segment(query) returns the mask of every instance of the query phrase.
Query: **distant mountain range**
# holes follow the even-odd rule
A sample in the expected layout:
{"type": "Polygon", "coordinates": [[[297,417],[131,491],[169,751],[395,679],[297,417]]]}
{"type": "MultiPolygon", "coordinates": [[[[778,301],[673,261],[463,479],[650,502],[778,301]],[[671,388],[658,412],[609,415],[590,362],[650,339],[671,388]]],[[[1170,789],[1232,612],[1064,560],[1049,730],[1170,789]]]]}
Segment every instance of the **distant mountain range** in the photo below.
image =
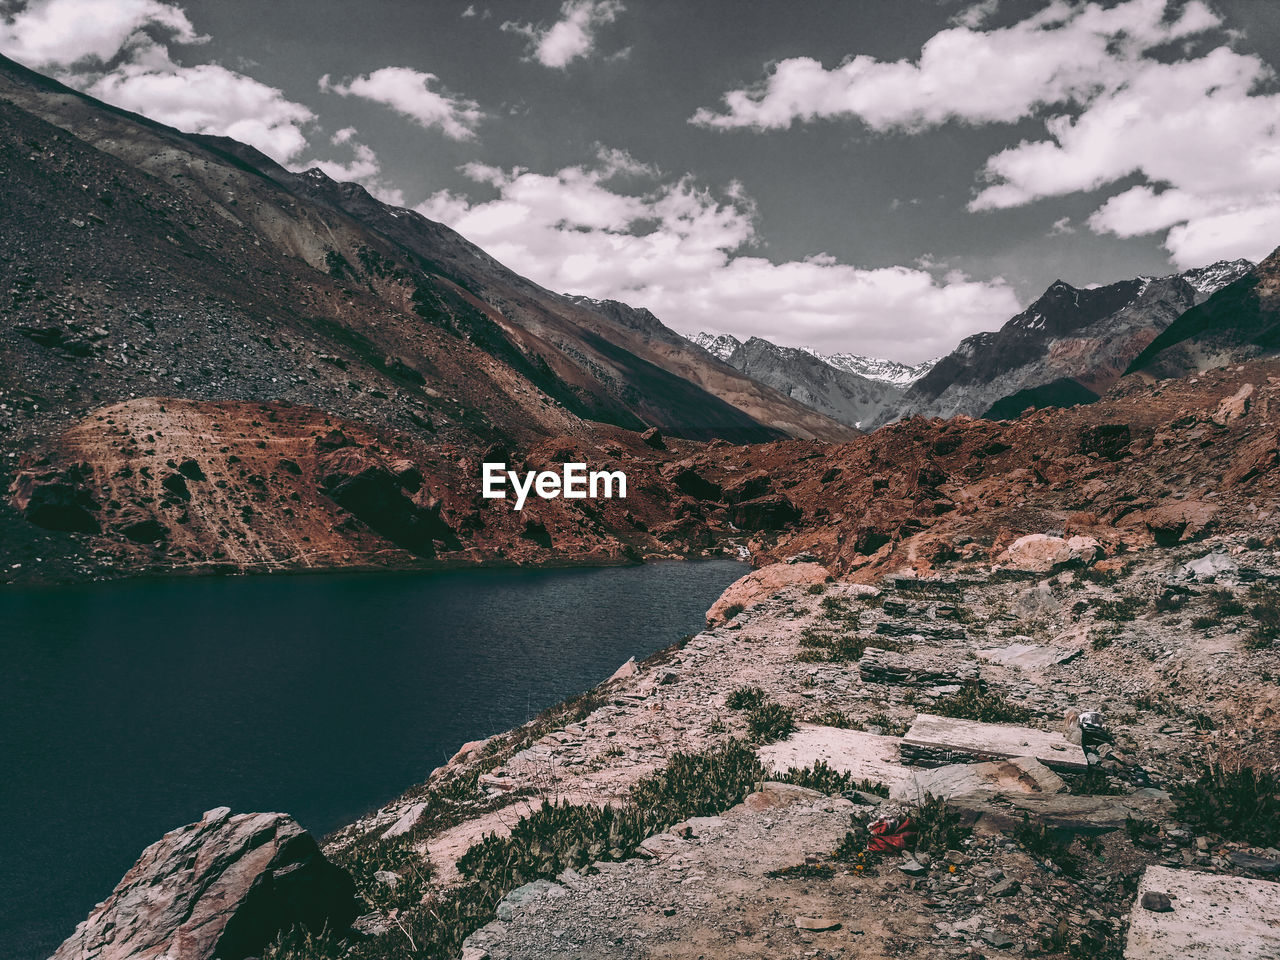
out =
{"type": "Polygon", "coordinates": [[[1015,417],[1028,407],[1067,406],[1096,401],[1133,365],[1141,366],[1175,343],[1192,340],[1162,362],[1169,376],[1192,369],[1216,356],[1261,353],[1270,335],[1270,327],[1236,336],[1212,331],[1240,326],[1224,315],[1233,311],[1265,315],[1273,287],[1266,282],[1251,282],[1253,263],[1234,259],[1159,278],[1143,277],[1090,288],[1078,288],[1058,279],[1037,300],[997,330],[969,336],[944,358],[914,365],[846,353],[824,355],[810,348],[788,348],[754,337],[744,342],[729,334],[696,333],[690,340],[735,369],[843,423],[867,430],[912,415],[951,417],[960,414],[998,419],[1015,417]],[[1235,292],[1229,302],[1214,296],[1228,289],[1235,292]]]}
{"type": "Polygon", "coordinates": [[[784,347],[755,336],[744,342],[731,335],[715,335],[703,332],[693,335],[690,340],[734,368],[792,398],[843,423],[857,427],[876,421],[897,409],[901,401],[903,389],[931,367],[931,362],[912,367],[898,362],[844,353],[827,357],[809,348],[784,347]]]}

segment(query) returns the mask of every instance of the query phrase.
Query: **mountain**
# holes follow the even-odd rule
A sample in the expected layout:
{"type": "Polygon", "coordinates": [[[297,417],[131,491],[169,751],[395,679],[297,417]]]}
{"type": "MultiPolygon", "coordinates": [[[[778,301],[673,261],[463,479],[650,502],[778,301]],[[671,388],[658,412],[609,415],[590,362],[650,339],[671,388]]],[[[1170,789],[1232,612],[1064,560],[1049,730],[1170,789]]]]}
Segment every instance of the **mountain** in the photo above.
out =
{"type": "Polygon", "coordinates": [[[938,363],[937,359],[922,362],[914,366],[891,360],[867,357],[849,353],[841,353],[826,355],[810,350],[813,354],[831,365],[870,380],[878,381],[905,388],[928,373],[938,363]]]}
{"type": "Polygon", "coordinates": [[[1156,377],[1174,377],[1197,373],[1209,368],[1251,359],[1280,350],[1280,250],[1276,250],[1256,267],[1224,285],[1205,301],[1180,316],[1159,335],[1133,361],[1128,370],[1156,377]]]}
{"type": "Polygon", "coordinates": [[[688,337],[691,341],[723,361],[728,362],[733,353],[742,345],[742,341],[731,335],[716,335],[704,332],[700,332],[688,337]]]}
{"type": "Polygon", "coordinates": [[[808,348],[782,347],[761,338],[752,337],[744,343],[731,335],[715,335],[703,332],[688,338],[694,343],[738,370],[795,400],[843,423],[858,427],[891,413],[899,403],[902,393],[901,384],[910,382],[910,367],[891,361],[879,360],[848,354],[826,357],[808,348]],[[869,376],[858,372],[859,367],[875,372],[878,376],[869,376]]]}
{"type": "MultiPolygon", "coordinates": [[[[1039,298],[997,331],[971,335],[906,390],[899,415],[952,416],[1010,412],[1012,401],[995,406],[998,402],[1022,393],[1025,399],[1063,397],[1077,403],[1102,395],[1120,378],[1133,359],[1181,315],[1245,273],[1253,266],[1244,260],[1224,262],[1162,278],[1136,278],[1093,288],[1077,288],[1058,279],[1039,298]]],[[[893,414],[883,416],[878,423],[894,420],[893,414]]]]}
{"type": "Polygon", "coordinates": [[[710,544],[699,525],[667,529],[680,488],[659,474],[638,432],[657,426],[676,456],[689,440],[850,439],[857,432],[741,374],[668,330],[647,311],[554,294],[511,271],[450,229],[314,171],[290,172],[246,145],[224,138],[188,135],[79,93],[0,58],[0,166],[5,172],[5,211],[0,220],[0,489],[0,535],[11,570],[66,565],[79,576],[129,569],[246,569],[409,562],[537,562],[553,544],[558,558],[616,562],[641,555],[703,549],[710,544]],[[489,457],[539,464],[570,460],[635,463],[636,483],[626,503],[541,502],[520,514],[479,498],[479,463],[489,457]]]}

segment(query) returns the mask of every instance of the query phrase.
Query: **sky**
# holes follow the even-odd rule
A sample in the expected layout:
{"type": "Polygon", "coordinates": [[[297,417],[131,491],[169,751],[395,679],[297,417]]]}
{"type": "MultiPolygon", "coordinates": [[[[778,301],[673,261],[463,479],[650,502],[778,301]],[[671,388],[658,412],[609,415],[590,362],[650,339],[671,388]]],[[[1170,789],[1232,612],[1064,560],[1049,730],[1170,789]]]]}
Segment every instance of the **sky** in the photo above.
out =
{"type": "Polygon", "coordinates": [[[93,95],[185,130],[228,135],[251,144],[292,169],[314,167],[448,224],[512,268],[550,289],[645,306],[679,332],[706,331],[914,362],[944,354],[970,333],[997,328],[1059,278],[1079,286],[1168,273],[1226,258],[1262,259],[1280,242],[1280,3],[1260,0],[502,0],[470,3],[453,0],[0,0],[0,52],[93,95]]]}

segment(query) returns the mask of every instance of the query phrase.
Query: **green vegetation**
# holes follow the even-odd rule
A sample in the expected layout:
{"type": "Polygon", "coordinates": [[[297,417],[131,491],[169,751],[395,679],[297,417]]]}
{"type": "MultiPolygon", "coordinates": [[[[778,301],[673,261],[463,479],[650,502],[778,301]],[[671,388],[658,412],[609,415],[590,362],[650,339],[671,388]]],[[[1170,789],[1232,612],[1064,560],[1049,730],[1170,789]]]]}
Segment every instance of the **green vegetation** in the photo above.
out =
{"type": "Polygon", "coordinates": [[[1230,589],[1222,588],[1214,588],[1207,593],[1207,598],[1219,616],[1236,616],[1243,615],[1246,610],[1245,606],[1230,589]]]}
{"type": "Polygon", "coordinates": [[[1048,824],[1038,820],[1033,823],[1025,812],[1021,822],[1015,828],[1011,837],[1029,853],[1033,856],[1056,865],[1064,873],[1070,875],[1078,874],[1078,865],[1067,844],[1062,842],[1048,824]]]}
{"type": "Polygon", "coordinates": [[[890,790],[883,784],[869,780],[855,781],[851,773],[835,771],[820,759],[813,767],[799,768],[791,768],[784,774],[775,778],[779,781],[834,795],[839,795],[856,790],[887,798],[890,790]]]}
{"type": "Polygon", "coordinates": [[[771,743],[788,737],[797,729],[793,710],[771,701],[767,700],[749,711],[747,721],[752,740],[758,743],[771,743]]]}
{"type": "Polygon", "coordinates": [[[1138,611],[1143,605],[1143,601],[1137,597],[1125,597],[1117,599],[1111,599],[1100,601],[1093,606],[1097,619],[1118,622],[1127,622],[1135,619],[1138,611]]]}
{"type": "Polygon", "coordinates": [[[1253,623],[1245,642],[1247,647],[1254,649],[1263,649],[1269,647],[1275,640],[1280,639],[1280,590],[1268,585],[1254,584],[1249,591],[1249,597],[1253,602],[1248,611],[1253,623]]]}
{"type": "Polygon", "coordinates": [[[745,686],[734,689],[729,695],[726,702],[727,707],[734,710],[751,710],[766,702],[767,698],[763,689],[757,686],[745,686]]]}
{"type": "Polygon", "coordinates": [[[727,622],[734,619],[746,609],[742,603],[734,603],[725,608],[724,613],[724,621],[727,622]]]}
{"type": "Polygon", "coordinates": [[[983,693],[977,687],[971,686],[936,701],[932,709],[936,715],[984,722],[1025,724],[1034,716],[1029,709],[1012,703],[995,693],[983,693]]]}
{"type": "Polygon", "coordinates": [[[1200,765],[1196,781],[1174,789],[1179,818],[1205,832],[1212,832],[1232,841],[1251,843],[1265,848],[1280,843],[1280,778],[1275,773],[1243,765],[1231,767],[1221,763],[1210,762],[1200,765]]]}
{"type": "MultiPolygon", "coordinates": [[[[381,960],[388,957],[428,958],[458,955],[463,939],[496,916],[496,905],[508,892],[532,880],[552,877],[567,868],[584,869],[596,860],[619,860],[632,856],[644,839],[690,817],[713,815],[737,804],[766,776],[752,749],[738,740],[697,754],[676,753],[665,768],[636,783],[622,806],[600,807],[548,802],[514,824],[508,836],[488,835],[457,862],[463,883],[443,897],[422,903],[396,893],[394,904],[378,888],[362,883],[360,891],[372,908],[397,908],[390,932],[346,944],[326,934],[315,936],[299,930],[283,936],[264,953],[264,960],[328,960],[342,956],[351,960],[381,960]]],[[[344,864],[357,863],[364,876],[386,869],[407,876],[405,857],[412,842],[388,847],[377,841],[345,856],[344,864]]]]}
{"type": "Polygon", "coordinates": [[[927,794],[924,801],[912,808],[909,815],[918,834],[915,848],[940,856],[952,849],[957,849],[963,840],[967,838],[971,831],[961,826],[961,813],[950,807],[944,799],[927,794]]]}

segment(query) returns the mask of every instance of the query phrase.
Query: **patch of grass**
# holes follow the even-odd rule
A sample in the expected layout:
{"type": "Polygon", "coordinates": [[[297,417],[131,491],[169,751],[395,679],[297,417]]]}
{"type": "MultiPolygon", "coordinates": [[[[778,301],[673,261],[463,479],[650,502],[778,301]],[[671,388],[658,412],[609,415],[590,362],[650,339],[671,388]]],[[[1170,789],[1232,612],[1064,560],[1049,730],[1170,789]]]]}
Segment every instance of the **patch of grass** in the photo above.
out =
{"type": "Polygon", "coordinates": [[[1206,615],[1200,615],[1195,617],[1191,621],[1191,626],[1196,629],[1206,630],[1218,625],[1220,621],[1218,617],[1206,615]]]}
{"type": "Polygon", "coordinates": [[[805,721],[817,725],[843,729],[862,729],[861,724],[859,724],[846,714],[835,710],[829,710],[823,713],[812,715],[805,721]]]}
{"type": "Polygon", "coordinates": [[[910,726],[909,722],[896,720],[883,713],[878,713],[869,717],[864,728],[873,726],[881,728],[884,735],[900,737],[905,735],[910,726]]]}
{"type": "Polygon", "coordinates": [[[1154,602],[1154,609],[1159,612],[1174,612],[1183,608],[1188,601],[1188,596],[1180,592],[1171,590],[1158,595],[1154,602]]]}
{"type": "Polygon", "coordinates": [[[826,762],[820,760],[813,767],[791,768],[784,774],[775,778],[779,781],[815,790],[835,796],[855,790],[887,798],[890,790],[883,784],[869,780],[855,780],[850,772],[839,772],[829,767],[826,762]]]}
{"type": "Polygon", "coordinates": [[[962,816],[960,812],[950,807],[944,799],[927,794],[924,801],[912,808],[909,815],[918,834],[915,848],[941,856],[949,850],[957,848],[972,832],[961,825],[962,816]]]}
{"type": "Polygon", "coordinates": [[[835,868],[829,863],[818,862],[814,863],[807,862],[766,872],[765,877],[772,878],[817,879],[826,880],[835,877],[835,868]]]}
{"type": "Polygon", "coordinates": [[[1215,588],[1207,592],[1206,596],[1211,605],[1220,616],[1236,616],[1243,615],[1247,609],[1244,603],[1240,601],[1232,590],[1225,588],[1215,588]]]}
{"type": "Polygon", "coordinates": [[[1091,635],[1090,645],[1093,650],[1099,651],[1108,647],[1113,643],[1115,637],[1111,634],[1098,632],[1091,635]]]}
{"type": "Polygon", "coordinates": [[[1034,715],[1029,709],[1010,702],[997,694],[981,692],[977,687],[969,686],[955,693],[937,700],[931,709],[934,714],[947,717],[993,723],[1026,724],[1034,715]]]}
{"type": "MultiPolygon", "coordinates": [[[[370,960],[392,956],[420,957],[457,956],[466,937],[496,916],[496,904],[514,888],[535,879],[552,877],[566,868],[582,869],[595,860],[617,860],[632,856],[642,840],[684,819],[720,813],[740,802],[765,773],[749,746],[737,741],[697,754],[676,754],[665,768],[638,782],[625,803],[618,807],[577,806],[569,803],[546,804],[514,824],[508,837],[491,834],[468,850],[457,863],[464,882],[447,895],[401,912],[396,918],[397,928],[386,934],[360,941],[346,955],[354,960],[370,960]]],[[[304,960],[303,955],[280,956],[272,960],[304,960]]]]}
{"type": "Polygon", "coordinates": [[[1211,762],[1200,765],[1194,782],[1173,788],[1180,819],[1207,832],[1216,833],[1231,841],[1250,843],[1264,848],[1280,843],[1280,778],[1276,773],[1244,765],[1231,766],[1221,763],[1211,762]]]}
{"type": "Polygon", "coordinates": [[[809,595],[821,595],[825,593],[826,585],[821,583],[816,583],[809,586],[806,591],[809,595]]]}
{"type": "Polygon", "coordinates": [[[1025,812],[1021,822],[1013,830],[1011,836],[1020,846],[1034,857],[1053,863],[1066,875],[1076,875],[1079,867],[1067,844],[1063,843],[1047,823],[1038,820],[1033,822],[1025,812]]]}
{"type": "Polygon", "coordinates": [[[1125,792],[1123,788],[1112,783],[1109,777],[1103,772],[1099,766],[1091,765],[1085,773],[1068,778],[1069,793],[1076,795],[1108,796],[1123,795],[1125,792]]]}
{"type": "Polygon", "coordinates": [[[744,686],[735,689],[729,695],[726,701],[727,708],[735,710],[751,710],[766,702],[767,697],[763,689],[757,686],[744,686]]]}
{"type": "Polygon", "coordinates": [[[771,701],[765,701],[749,711],[747,718],[748,728],[753,741],[759,743],[772,743],[790,736],[797,729],[793,710],[771,701]]]}
{"type": "Polygon", "coordinates": [[[1280,590],[1268,585],[1254,584],[1249,591],[1249,597],[1253,602],[1248,611],[1253,624],[1245,640],[1245,645],[1251,649],[1263,649],[1269,647],[1275,640],[1280,639],[1280,590]]]}
{"type": "Polygon", "coordinates": [[[1122,597],[1124,598],[1103,600],[1092,605],[1097,619],[1118,622],[1128,622],[1136,619],[1137,612],[1143,605],[1143,601],[1137,597],[1122,597]]]}

